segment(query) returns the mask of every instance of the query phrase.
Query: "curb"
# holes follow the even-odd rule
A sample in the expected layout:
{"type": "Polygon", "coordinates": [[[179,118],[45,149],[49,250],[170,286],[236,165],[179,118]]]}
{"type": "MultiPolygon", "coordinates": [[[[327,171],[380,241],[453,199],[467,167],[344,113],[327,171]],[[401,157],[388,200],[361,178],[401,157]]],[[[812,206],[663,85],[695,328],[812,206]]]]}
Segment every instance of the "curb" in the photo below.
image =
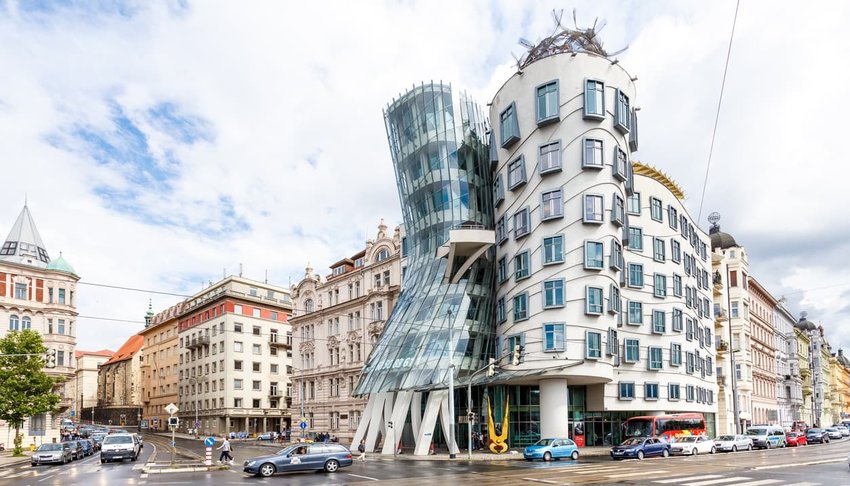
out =
{"type": "Polygon", "coordinates": [[[201,465],[197,465],[169,468],[165,467],[161,468],[151,468],[146,465],[142,470],[143,473],[150,474],[166,474],[173,473],[196,472],[203,472],[225,470],[231,469],[230,466],[220,465],[213,465],[209,466],[201,465]]]}
{"type": "Polygon", "coordinates": [[[0,464],[0,469],[9,468],[21,465],[21,464],[30,463],[31,461],[30,457],[21,457],[19,458],[15,458],[15,460],[8,462],[4,464],[0,464]]]}

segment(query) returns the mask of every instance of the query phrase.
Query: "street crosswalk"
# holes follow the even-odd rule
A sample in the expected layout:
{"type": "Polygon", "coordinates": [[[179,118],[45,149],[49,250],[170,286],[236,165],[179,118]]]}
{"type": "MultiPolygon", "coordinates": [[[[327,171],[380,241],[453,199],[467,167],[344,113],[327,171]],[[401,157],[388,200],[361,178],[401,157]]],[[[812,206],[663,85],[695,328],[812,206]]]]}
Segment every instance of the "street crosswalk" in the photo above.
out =
{"type": "Polygon", "coordinates": [[[718,475],[705,474],[696,476],[680,477],[652,481],[656,484],[672,484],[684,486],[765,486],[772,485],[793,486],[818,486],[822,483],[804,482],[800,482],[791,484],[779,479],[759,479],[748,476],[741,476],[733,475],[726,477],[718,475]]]}

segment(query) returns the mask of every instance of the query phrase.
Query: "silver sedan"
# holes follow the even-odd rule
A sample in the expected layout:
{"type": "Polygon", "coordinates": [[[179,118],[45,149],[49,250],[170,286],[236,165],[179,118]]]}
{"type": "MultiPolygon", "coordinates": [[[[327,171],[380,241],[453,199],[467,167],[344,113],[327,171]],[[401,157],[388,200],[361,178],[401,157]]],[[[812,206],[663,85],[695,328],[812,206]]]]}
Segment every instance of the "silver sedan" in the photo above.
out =
{"type": "Polygon", "coordinates": [[[752,450],[753,446],[753,443],[751,438],[745,435],[722,435],[714,439],[714,441],[717,451],[722,452],[735,452],[745,450],[752,450]]]}

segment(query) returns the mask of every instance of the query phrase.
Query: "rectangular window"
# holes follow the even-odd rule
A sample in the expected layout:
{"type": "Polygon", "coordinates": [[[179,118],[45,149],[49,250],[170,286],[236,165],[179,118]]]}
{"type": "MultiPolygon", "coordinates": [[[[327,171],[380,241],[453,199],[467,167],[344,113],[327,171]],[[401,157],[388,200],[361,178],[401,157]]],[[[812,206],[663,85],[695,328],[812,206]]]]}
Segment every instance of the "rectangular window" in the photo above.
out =
{"type": "Polygon", "coordinates": [[[681,332],[683,328],[682,324],[683,316],[682,310],[675,307],[672,311],[672,330],[676,332],[681,332]]]}
{"type": "Polygon", "coordinates": [[[626,338],[624,346],[624,362],[629,363],[637,363],[639,359],[640,348],[638,339],[626,338]]]}
{"type": "Polygon", "coordinates": [[[553,142],[544,144],[539,146],[538,151],[538,156],[539,172],[542,174],[553,172],[560,171],[562,167],[560,141],[555,141],[553,142]]]}
{"type": "Polygon", "coordinates": [[[243,344],[242,342],[234,341],[233,346],[234,344],[234,349],[233,347],[234,352],[243,352],[243,344]]]}
{"type": "Polygon", "coordinates": [[[527,182],[524,157],[521,156],[508,164],[508,174],[507,178],[508,182],[508,187],[511,191],[515,189],[527,182]]]}
{"type": "Polygon", "coordinates": [[[668,400],[673,401],[678,401],[680,398],[680,384],[670,383],[668,386],[668,400]]]}
{"type": "Polygon", "coordinates": [[[694,354],[690,352],[685,352],[686,358],[686,373],[691,374],[693,374],[695,370],[695,356],[694,354]]]}
{"type": "Polygon", "coordinates": [[[234,390],[242,390],[243,388],[243,380],[241,379],[234,379],[234,390]]]}
{"type": "MultiPolygon", "coordinates": [[[[610,284],[609,289],[609,299],[608,312],[614,314],[620,314],[621,310],[621,302],[619,286],[616,284],[610,284]]],[[[618,324],[622,324],[618,320],[618,324]]]]}
{"type": "Polygon", "coordinates": [[[636,325],[640,325],[643,323],[642,304],[641,302],[633,301],[628,301],[628,324],[636,325]]]}
{"type": "Polygon", "coordinates": [[[508,265],[506,257],[503,257],[498,260],[497,266],[498,272],[498,280],[500,284],[505,281],[509,278],[508,273],[508,265]]]}
{"type": "Polygon", "coordinates": [[[530,277],[530,254],[528,250],[526,250],[516,255],[514,259],[515,279],[517,281],[530,277]]]}
{"type": "Polygon", "coordinates": [[[634,288],[642,288],[644,284],[643,264],[630,263],[628,267],[629,267],[629,277],[628,286],[634,288]]]}
{"type": "Polygon", "coordinates": [[[604,167],[603,150],[603,141],[601,140],[588,138],[584,140],[584,147],[582,163],[582,167],[589,168],[600,169],[604,167]]]}
{"type": "Polygon", "coordinates": [[[666,276],[661,274],[656,273],[654,276],[654,296],[662,298],[666,297],[667,293],[666,280],[666,276]]]}
{"type": "Polygon", "coordinates": [[[601,347],[601,333],[598,332],[586,331],[586,358],[591,359],[597,359],[601,358],[602,354],[601,347]]]}
{"type": "Polygon", "coordinates": [[[627,153],[618,147],[614,150],[614,157],[612,167],[612,172],[614,177],[622,181],[626,181],[628,177],[628,157],[627,153]]]}
{"type": "Polygon", "coordinates": [[[658,383],[645,383],[645,400],[658,400],[659,394],[658,387],[659,387],[658,383]]]}
{"type": "Polygon", "coordinates": [[[544,323],[544,351],[549,352],[559,352],[565,350],[565,323],[544,323]]]}
{"type": "Polygon", "coordinates": [[[671,260],[676,263],[681,263],[681,247],[679,242],[674,239],[671,239],[671,260]]]}
{"type": "Polygon", "coordinates": [[[629,226],[628,230],[629,248],[633,250],[639,251],[643,251],[643,242],[642,229],[637,227],[629,226]]]}
{"type": "Polygon", "coordinates": [[[545,237],[543,240],[543,265],[562,262],[564,261],[563,244],[563,235],[555,235],[557,236],[545,237]]]}
{"type": "Polygon", "coordinates": [[[242,371],[243,369],[243,361],[239,360],[234,360],[234,370],[237,371],[242,371]]]}
{"type": "Polygon", "coordinates": [[[65,334],[65,320],[63,319],[58,319],[57,322],[57,333],[60,334],[65,334]]]}
{"type": "Polygon", "coordinates": [[[583,221],[587,223],[603,223],[603,214],[604,210],[603,197],[600,195],[584,195],[584,216],[583,221]]]}
{"type": "Polygon", "coordinates": [[[619,195],[615,193],[612,199],[611,218],[611,222],[619,226],[623,226],[625,222],[624,201],[619,195]]]}
{"type": "Polygon", "coordinates": [[[544,308],[560,307],[564,306],[564,279],[556,279],[554,280],[548,280],[543,283],[544,291],[544,308]]]}
{"type": "Polygon", "coordinates": [[[529,208],[523,208],[515,213],[513,216],[513,223],[514,239],[517,239],[528,234],[530,230],[530,212],[529,208]]]}
{"type": "Polygon", "coordinates": [[[589,315],[601,315],[603,311],[603,288],[587,286],[586,289],[586,308],[585,313],[589,315]]]}
{"type": "Polygon", "coordinates": [[[653,310],[652,319],[652,323],[653,327],[652,332],[658,334],[662,334],[666,332],[666,313],[662,310],[653,310]]]}
{"type": "Polygon", "coordinates": [[[659,199],[652,197],[650,200],[651,218],[656,221],[663,222],[663,216],[662,203],[659,199]]]}
{"type": "Polygon", "coordinates": [[[629,98],[625,93],[618,89],[616,92],[615,117],[615,127],[623,133],[629,132],[631,123],[631,114],[629,98]]]}
{"type": "Polygon", "coordinates": [[[493,190],[494,194],[494,206],[498,206],[504,199],[505,195],[504,185],[502,175],[501,173],[496,176],[494,181],[494,185],[493,190]]]}
{"type": "Polygon", "coordinates": [[[259,344],[253,344],[252,347],[252,353],[255,355],[260,355],[261,353],[261,345],[259,344]]]}
{"type": "Polygon", "coordinates": [[[524,320],[528,318],[528,294],[524,292],[523,293],[516,295],[513,300],[513,320],[516,322],[524,320]]]}
{"type": "Polygon", "coordinates": [[[739,317],[739,302],[737,301],[732,301],[731,304],[731,318],[735,318],[739,317]]]}
{"type": "Polygon", "coordinates": [[[662,367],[662,348],[655,346],[649,346],[648,349],[648,358],[649,356],[648,369],[651,370],[660,370],[662,367]]]}
{"type": "Polygon", "coordinates": [[[544,220],[559,218],[563,217],[563,203],[562,190],[560,189],[544,192],[542,194],[542,204],[541,202],[542,215],[541,219],[544,220]]]}
{"type": "Polygon", "coordinates": [[[603,243],[592,241],[585,241],[585,263],[584,265],[586,269],[604,269],[604,250],[603,243]]]}
{"type": "Polygon", "coordinates": [[[664,240],[659,238],[653,238],[653,257],[655,261],[662,262],[666,261],[666,246],[664,240]]]}
{"type": "Polygon", "coordinates": [[[691,402],[695,400],[695,387],[692,385],[687,385],[686,388],[686,401],[687,401],[691,402]]]}
{"type": "Polygon", "coordinates": [[[671,345],[670,366],[680,366],[682,362],[682,349],[681,344],[677,343],[672,343],[671,345]]]}
{"type": "MultiPolygon", "coordinates": [[[[65,289],[59,288],[58,291],[58,303],[60,304],[64,304],[66,303],[65,296],[65,289]]],[[[17,297],[22,299],[26,299],[25,290],[26,292],[26,284],[16,284],[16,294],[18,290],[18,285],[23,286],[24,292],[24,296],[22,297],[17,297]]]]}
{"type": "Polygon", "coordinates": [[[541,125],[553,122],[559,120],[559,91],[558,80],[553,80],[536,88],[537,104],[537,124],[541,125]]]}
{"type": "Polygon", "coordinates": [[[622,270],[624,265],[623,251],[621,245],[618,240],[613,240],[611,246],[611,253],[610,257],[609,266],[613,269],[618,270],[622,270]]]}
{"type": "Polygon", "coordinates": [[[673,276],[673,295],[677,297],[682,297],[682,276],[675,274],[673,276]]]}
{"type": "Polygon", "coordinates": [[[588,80],[585,82],[584,101],[584,118],[601,119],[605,118],[604,85],[601,81],[593,80],[588,80]]]}
{"type": "Polygon", "coordinates": [[[678,230],[678,214],[676,209],[671,205],[668,208],[668,220],[670,228],[674,230],[678,230]]]}
{"type": "Polygon", "coordinates": [[[508,236],[508,232],[506,226],[505,220],[506,216],[502,215],[503,216],[499,217],[495,224],[496,243],[500,244],[507,240],[508,236]]]}
{"type": "Polygon", "coordinates": [[[502,148],[505,148],[511,145],[520,139],[519,129],[515,103],[511,103],[505,110],[500,113],[500,135],[502,148]]]}
{"type": "Polygon", "coordinates": [[[634,382],[619,382],[618,386],[619,392],[619,400],[630,400],[634,399],[634,382]]]}
{"type": "Polygon", "coordinates": [[[496,307],[497,313],[496,317],[498,323],[502,323],[507,320],[506,315],[506,311],[505,298],[501,297],[497,299],[496,307]]]}
{"type": "Polygon", "coordinates": [[[627,211],[629,214],[640,215],[641,213],[641,197],[639,192],[634,192],[631,196],[627,196],[627,211]]]}

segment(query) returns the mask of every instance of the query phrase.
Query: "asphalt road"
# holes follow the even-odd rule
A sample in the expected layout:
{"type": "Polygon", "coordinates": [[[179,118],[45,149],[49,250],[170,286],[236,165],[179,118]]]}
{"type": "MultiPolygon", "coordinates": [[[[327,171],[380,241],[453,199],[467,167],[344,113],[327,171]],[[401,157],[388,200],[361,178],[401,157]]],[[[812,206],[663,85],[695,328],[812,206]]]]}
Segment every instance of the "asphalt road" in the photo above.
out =
{"type": "MultiPolygon", "coordinates": [[[[637,460],[613,461],[604,457],[582,458],[577,461],[564,460],[549,463],[517,461],[487,461],[475,462],[439,460],[435,461],[395,460],[374,455],[365,463],[357,463],[334,474],[320,472],[280,474],[268,479],[247,476],[241,472],[242,461],[254,453],[267,454],[275,450],[248,442],[236,444],[236,463],[229,471],[165,474],[144,474],[141,470],[143,460],[147,460],[159,441],[148,439],[139,462],[101,464],[97,455],[63,466],[33,468],[28,466],[0,470],[0,485],[139,485],[362,485],[376,483],[400,486],[437,485],[502,486],[519,484],[540,485],[586,485],[590,484],[716,486],[789,486],[850,485],[850,471],[846,457],[850,450],[850,440],[836,441],[826,445],[747,452],[637,460]]],[[[202,450],[197,443],[179,441],[178,445],[202,450]]],[[[168,459],[170,455],[160,449],[157,460],[168,459]]]]}

